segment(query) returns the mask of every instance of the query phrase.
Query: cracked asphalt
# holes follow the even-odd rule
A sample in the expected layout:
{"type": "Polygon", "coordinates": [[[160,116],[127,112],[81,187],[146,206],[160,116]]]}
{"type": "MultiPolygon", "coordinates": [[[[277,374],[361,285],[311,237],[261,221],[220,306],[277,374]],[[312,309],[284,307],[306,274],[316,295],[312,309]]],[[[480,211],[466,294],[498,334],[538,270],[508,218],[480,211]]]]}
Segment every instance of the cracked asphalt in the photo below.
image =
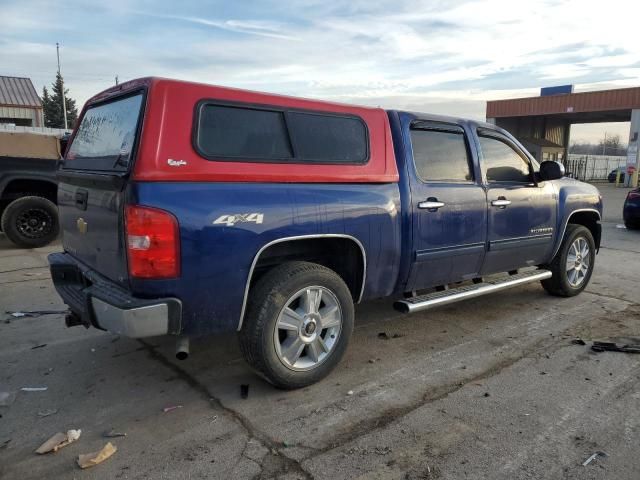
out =
{"type": "Polygon", "coordinates": [[[640,437],[640,355],[590,352],[591,340],[631,341],[640,335],[640,298],[637,279],[640,262],[640,233],[619,228],[625,190],[601,185],[606,207],[602,247],[590,286],[583,295],[569,299],[550,298],[537,283],[423,313],[404,315],[394,312],[389,300],[368,303],[357,307],[356,329],[346,356],[333,374],[317,385],[293,392],[277,391],[247,369],[233,335],[194,341],[188,361],[175,361],[172,341],[165,339],[132,340],[78,327],[66,330],[62,314],[12,318],[5,311],[65,309],[51,285],[45,255],[60,248],[60,243],[35,251],[14,249],[0,234],[0,392],[10,392],[9,406],[0,406],[0,478],[13,479],[175,479],[220,478],[347,479],[461,478],[478,479],[640,479],[640,459],[636,453],[640,437]],[[81,428],[81,439],[54,454],[38,456],[33,451],[55,432],[81,428]],[[74,464],[78,454],[98,450],[109,440],[119,448],[114,456],[96,467],[82,471],[74,464]],[[127,433],[126,437],[106,439],[102,434],[110,430],[127,433]],[[598,451],[607,453],[583,467],[582,462],[598,451]],[[240,398],[241,384],[249,384],[249,398],[240,398]],[[23,392],[22,387],[47,387],[47,391],[23,392]],[[571,343],[579,337],[588,345],[571,343]]]}

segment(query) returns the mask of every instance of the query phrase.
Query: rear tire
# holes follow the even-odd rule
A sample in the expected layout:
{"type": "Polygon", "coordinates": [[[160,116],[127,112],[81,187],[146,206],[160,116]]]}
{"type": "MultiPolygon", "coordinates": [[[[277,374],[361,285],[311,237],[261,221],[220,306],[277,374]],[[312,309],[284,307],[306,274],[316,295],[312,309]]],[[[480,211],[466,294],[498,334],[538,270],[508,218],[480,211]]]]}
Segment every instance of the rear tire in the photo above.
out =
{"type": "Polygon", "coordinates": [[[15,200],[8,205],[4,211],[0,221],[3,231],[11,242],[21,248],[33,248],[42,247],[48,244],[56,238],[59,232],[59,224],[57,208],[55,204],[46,198],[35,196],[25,196],[15,200]]]}
{"type": "Polygon", "coordinates": [[[251,289],[243,327],[239,335],[240,346],[245,359],[254,370],[278,388],[285,389],[299,388],[315,383],[330,373],[342,358],[353,330],[354,318],[354,307],[351,293],[342,278],[333,271],[318,264],[297,261],[283,264],[267,272],[251,289]]]}
{"type": "Polygon", "coordinates": [[[559,249],[551,264],[541,267],[552,271],[553,277],[541,281],[542,285],[547,292],[556,296],[569,297],[577,295],[583,291],[589,283],[595,264],[595,242],[589,229],[581,225],[569,224],[559,249]]]}

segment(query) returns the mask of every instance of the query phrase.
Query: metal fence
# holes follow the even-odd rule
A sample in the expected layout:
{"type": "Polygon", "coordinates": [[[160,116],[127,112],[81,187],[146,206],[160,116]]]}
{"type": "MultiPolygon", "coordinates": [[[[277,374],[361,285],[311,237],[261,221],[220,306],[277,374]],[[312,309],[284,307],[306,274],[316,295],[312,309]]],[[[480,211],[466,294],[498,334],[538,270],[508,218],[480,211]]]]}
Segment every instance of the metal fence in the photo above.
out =
{"type": "Polygon", "coordinates": [[[566,173],[571,173],[573,177],[583,181],[602,181],[607,180],[609,173],[613,170],[619,167],[625,167],[627,160],[625,156],[584,155],[584,154],[569,154],[565,166],[566,173]]]}

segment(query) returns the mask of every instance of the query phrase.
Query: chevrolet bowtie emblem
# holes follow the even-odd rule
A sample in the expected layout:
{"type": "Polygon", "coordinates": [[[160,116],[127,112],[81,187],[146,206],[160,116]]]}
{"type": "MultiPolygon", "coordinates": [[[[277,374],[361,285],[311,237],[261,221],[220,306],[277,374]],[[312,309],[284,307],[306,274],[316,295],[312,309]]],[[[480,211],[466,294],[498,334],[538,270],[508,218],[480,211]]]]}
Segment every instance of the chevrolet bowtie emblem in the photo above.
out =
{"type": "Polygon", "coordinates": [[[83,234],[86,234],[88,226],[88,223],[82,218],[78,218],[77,223],[76,221],[78,231],[83,234]]]}

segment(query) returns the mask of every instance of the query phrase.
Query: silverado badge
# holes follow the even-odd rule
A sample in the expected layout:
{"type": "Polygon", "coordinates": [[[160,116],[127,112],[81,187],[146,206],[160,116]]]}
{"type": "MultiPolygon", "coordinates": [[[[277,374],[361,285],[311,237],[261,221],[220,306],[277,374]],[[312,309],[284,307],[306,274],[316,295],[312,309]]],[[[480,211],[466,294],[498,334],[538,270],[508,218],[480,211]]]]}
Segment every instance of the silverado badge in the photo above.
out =
{"type": "Polygon", "coordinates": [[[530,229],[530,233],[533,234],[548,234],[553,233],[554,230],[553,227],[541,227],[539,228],[534,228],[530,229]]]}
{"type": "Polygon", "coordinates": [[[78,218],[76,223],[78,231],[83,234],[86,234],[88,226],[88,224],[82,217],[78,218]]]}

